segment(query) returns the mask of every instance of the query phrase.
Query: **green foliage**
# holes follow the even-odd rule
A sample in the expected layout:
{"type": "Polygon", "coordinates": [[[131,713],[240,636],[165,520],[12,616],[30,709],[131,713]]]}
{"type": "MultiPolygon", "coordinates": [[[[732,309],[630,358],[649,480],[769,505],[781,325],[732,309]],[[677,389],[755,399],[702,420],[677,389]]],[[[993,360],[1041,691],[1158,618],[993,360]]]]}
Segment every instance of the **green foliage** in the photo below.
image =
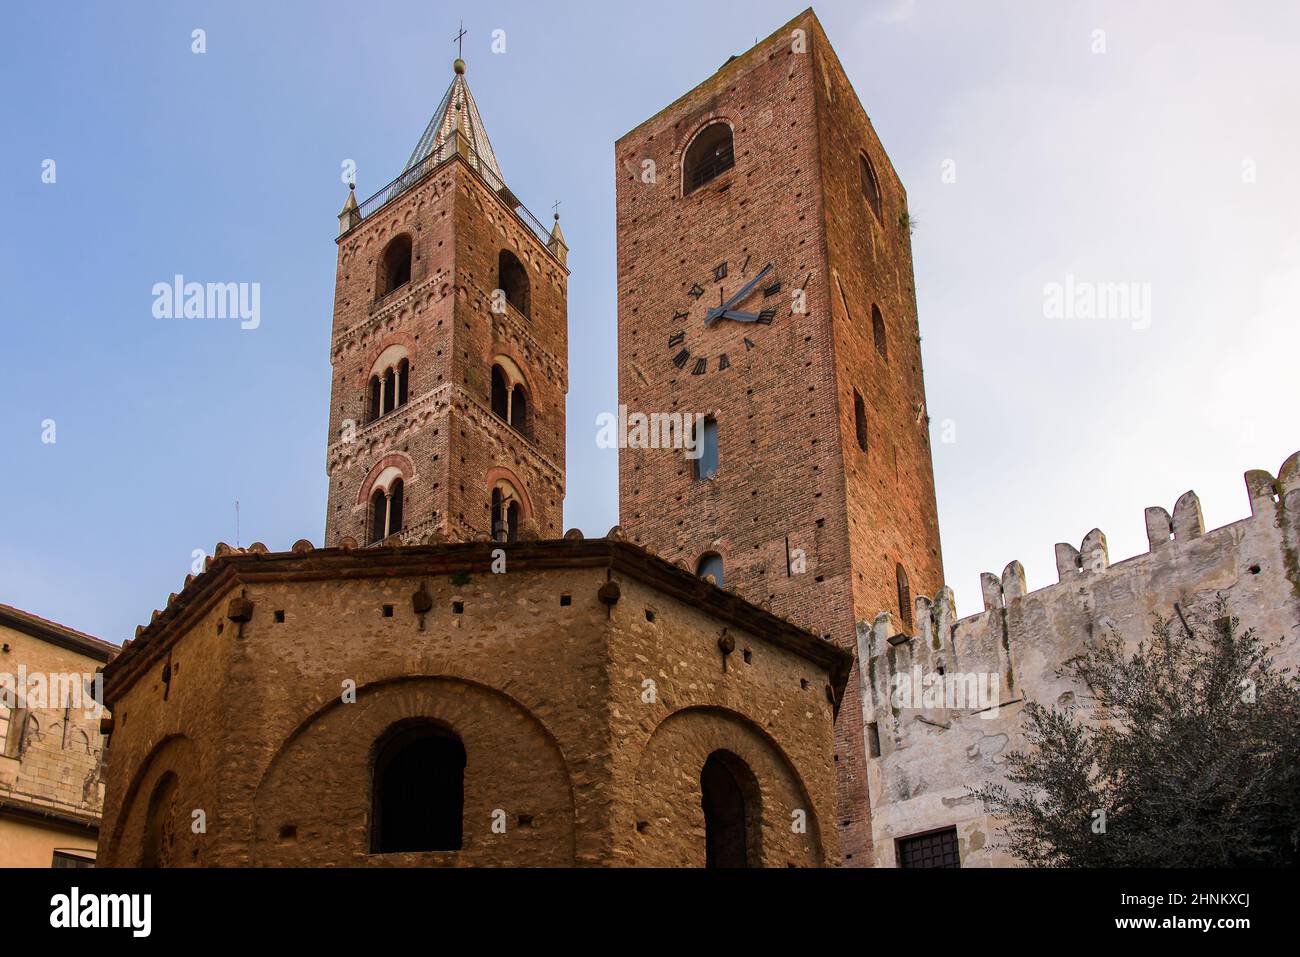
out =
{"type": "Polygon", "coordinates": [[[1009,754],[1007,779],[1018,791],[991,782],[971,791],[1001,822],[1006,850],[1031,866],[1090,867],[1296,866],[1300,859],[1300,680],[1272,662],[1274,647],[1257,641],[1252,628],[1238,634],[1239,624],[1221,600],[1210,616],[1156,620],[1150,639],[1129,655],[1114,628],[1090,651],[1057,672],[1089,690],[1091,710],[1025,705],[1027,749],[1009,754]]]}

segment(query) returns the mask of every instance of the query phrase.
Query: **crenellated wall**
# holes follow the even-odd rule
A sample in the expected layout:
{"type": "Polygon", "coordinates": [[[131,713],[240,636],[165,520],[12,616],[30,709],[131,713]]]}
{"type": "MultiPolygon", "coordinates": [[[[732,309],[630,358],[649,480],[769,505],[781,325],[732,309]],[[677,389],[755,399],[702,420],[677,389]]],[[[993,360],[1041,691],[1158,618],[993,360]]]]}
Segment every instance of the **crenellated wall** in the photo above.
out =
{"type": "Polygon", "coordinates": [[[1017,862],[990,845],[1002,839],[995,824],[966,790],[1002,778],[1006,753],[1024,746],[1021,728],[1024,703],[1030,699],[1046,706],[1074,703],[1081,689],[1055,672],[1113,627],[1130,644],[1149,636],[1156,615],[1192,614],[1225,595],[1244,628],[1254,627],[1262,639],[1281,642],[1276,657],[1285,666],[1300,662],[1300,452],[1285,461],[1276,478],[1262,469],[1245,472],[1251,516],[1206,532],[1198,497],[1191,490],[1179,498],[1171,513],[1158,506],[1145,509],[1149,552],[1111,565],[1104,533],[1094,528],[1077,548],[1064,542],[1055,546],[1059,583],[1029,593],[1021,563],[1012,560],[999,576],[982,574],[983,612],[958,620],[951,590],[915,599],[915,634],[906,634],[890,611],[858,625],[858,639],[874,846],[877,866],[896,867],[898,839],[956,826],[962,866],[1008,866],[1017,862]],[[897,676],[906,677],[905,694],[891,698],[897,676]]]}

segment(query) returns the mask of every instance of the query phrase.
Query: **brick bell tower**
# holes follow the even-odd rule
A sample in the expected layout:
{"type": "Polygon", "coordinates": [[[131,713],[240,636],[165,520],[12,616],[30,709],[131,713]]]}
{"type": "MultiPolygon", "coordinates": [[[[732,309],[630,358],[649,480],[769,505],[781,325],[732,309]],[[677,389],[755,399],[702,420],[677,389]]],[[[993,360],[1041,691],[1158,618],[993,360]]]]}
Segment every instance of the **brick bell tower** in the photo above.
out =
{"type": "MultiPolygon", "coordinates": [[[[631,538],[853,650],[857,625],[890,608],[910,633],[913,594],[936,594],[943,580],[905,191],[811,8],[617,141],[619,399],[631,413],[679,412],[705,415],[699,459],[679,449],[631,448],[620,451],[620,522],[631,538]]],[[[856,671],[849,681],[835,732],[840,840],[846,865],[869,865],[872,859],[866,740],[856,671]]]]}
{"type": "Polygon", "coordinates": [[[327,546],[349,538],[364,546],[397,536],[407,544],[445,537],[449,541],[560,535],[565,481],[565,397],[567,390],[567,248],[557,219],[549,232],[508,189],[466,79],[466,64],[457,58],[451,82],[399,177],[361,204],[351,192],[341,213],[331,355],[333,371],[328,450],[327,546]]]}

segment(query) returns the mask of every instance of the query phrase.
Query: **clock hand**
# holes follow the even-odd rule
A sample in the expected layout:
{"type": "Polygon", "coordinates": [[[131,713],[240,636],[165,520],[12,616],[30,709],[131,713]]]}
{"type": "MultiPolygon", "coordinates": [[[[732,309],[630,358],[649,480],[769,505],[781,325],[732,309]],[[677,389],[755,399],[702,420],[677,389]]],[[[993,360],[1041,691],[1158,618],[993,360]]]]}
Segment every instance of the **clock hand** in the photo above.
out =
{"type": "Polygon", "coordinates": [[[746,298],[773,267],[770,263],[762,270],[747,284],[727,301],[719,306],[709,310],[705,319],[705,325],[709,325],[731,307],[746,298]]]}
{"type": "Polygon", "coordinates": [[[741,322],[757,322],[759,318],[758,314],[750,312],[735,310],[727,310],[719,317],[741,322]]]}

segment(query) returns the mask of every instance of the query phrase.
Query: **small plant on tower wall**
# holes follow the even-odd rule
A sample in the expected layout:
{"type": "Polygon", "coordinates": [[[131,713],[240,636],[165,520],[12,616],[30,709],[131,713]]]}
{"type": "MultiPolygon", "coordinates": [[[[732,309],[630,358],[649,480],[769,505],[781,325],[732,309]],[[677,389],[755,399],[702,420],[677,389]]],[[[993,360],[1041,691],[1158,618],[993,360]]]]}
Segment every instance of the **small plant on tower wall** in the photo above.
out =
{"type": "Polygon", "coordinates": [[[1114,628],[1090,651],[1057,672],[1075,679],[1092,694],[1093,713],[1028,703],[1025,709],[1027,748],[1008,755],[1006,778],[1018,791],[991,782],[971,791],[1000,822],[1005,839],[999,846],[1032,867],[1130,867],[1296,866],[1300,861],[1300,678],[1274,666],[1271,645],[1257,640],[1253,629],[1241,630],[1222,599],[1209,615],[1178,615],[1156,621],[1150,638],[1129,655],[1114,628]]]}

